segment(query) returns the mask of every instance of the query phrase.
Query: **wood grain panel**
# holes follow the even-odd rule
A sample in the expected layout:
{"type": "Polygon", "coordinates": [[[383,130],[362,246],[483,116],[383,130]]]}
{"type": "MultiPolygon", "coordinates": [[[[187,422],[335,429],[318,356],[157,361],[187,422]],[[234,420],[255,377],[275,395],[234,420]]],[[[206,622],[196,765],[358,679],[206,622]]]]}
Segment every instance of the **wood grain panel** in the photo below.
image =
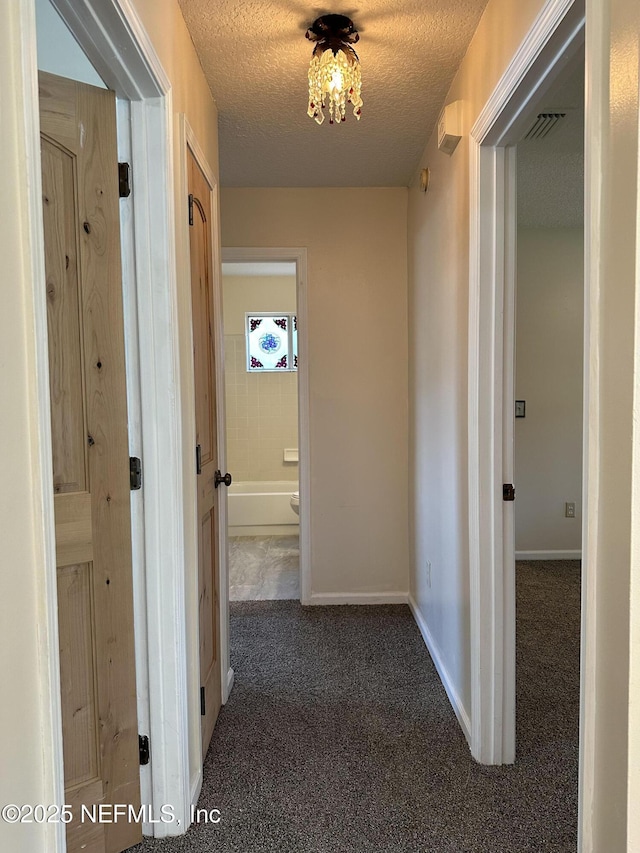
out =
{"type": "MultiPolygon", "coordinates": [[[[82,279],[85,377],[85,404],[88,435],[93,438],[89,451],[94,539],[94,581],[96,589],[94,628],[98,648],[102,651],[97,661],[101,734],[102,775],[107,802],[139,804],[139,766],[133,623],[133,600],[131,564],[130,500],[121,268],[115,105],[114,93],[78,85],[76,98],[78,115],[83,117],[84,140],[78,187],[78,203],[82,225],[79,230],[82,279]]],[[[121,851],[141,840],[141,826],[120,822],[104,826],[106,851],[121,851]]]]}
{"type": "Polygon", "coordinates": [[[53,476],[55,494],[85,490],[87,485],[86,456],[87,443],[82,396],[76,392],[82,385],[82,335],[78,278],[77,227],[75,216],[75,158],[51,140],[43,138],[41,142],[43,169],[43,217],[45,240],[45,251],[50,391],[53,446],[53,476]]]}
{"type": "Polygon", "coordinates": [[[213,460],[215,453],[216,430],[215,425],[215,370],[213,348],[210,344],[212,337],[212,313],[210,224],[208,220],[206,205],[211,194],[204,176],[192,158],[190,164],[193,204],[193,214],[194,224],[191,230],[190,252],[192,276],[192,304],[198,308],[193,312],[194,362],[195,384],[198,391],[196,395],[196,443],[201,445],[201,456],[203,465],[213,460]]]}
{"type": "MultiPolygon", "coordinates": [[[[102,823],[86,819],[72,826],[71,831],[67,831],[67,853],[76,850],[86,853],[107,853],[104,827],[102,823]]],[[[97,780],[81,786],[65,790],[65,802],[71,806],[72,815],[80,815],[83,806],[104,801],[104,793],[101,781],[97,780]]]]}
{"type": "Polygon", "coordinates": [[[60,667],[62,691],[63,746],[64,756],[65,786],[67,790],[85,782],[99,780],[99,766],[100,746],[97,728],[96,661],[93,631],[93,586],[91,576],[92,564],[88,562],[78,565],[70,565],[59,569],[57,576],[60,654],[60,667]]]}
{"type": "MultiPolygon", "coordinates": [[[[200,651],[201,683],[205,685],[216,658],[216,643],[217,621],[215,591],[210,572],[202,571],[199,601],[200,623],[203,627],[200,633],[200,651]]],[[[202,566],[210,565],[214,558],[213,551],[215,540],[215,522],[213,512],[209,512],[202,521],[201,537],[200,542],[204,558],[202,562],[202,566]]]]}
{"type": "Polygon", "coordinates": [[[56,529],[56,552],[58,568],[84,562],[91,562],[93,558],[92,502],[90,493],[83,493],[58,495],[54,496],[55,523],[56,529]]]}
{"type": "Polygon", "coordinates": [[[201,528],[200,545],[202,552],[201,564],[204,568],[199,598],[201,684],[204,688],[205,706],[209,711],[203,718],[202,725],[203,751],[205,752],[211,739],[221,702],[219,643],[219,601],[217,591],[217,579],[211,570],[207,572],[205,568],[217,565],[215,551],[216,539],[215,515],[213,509],[204,517],[201,528]]]}
{"type": "Polygon", "coordinates": [[[61,146],[70,152],[77,153],[78,148],[82,148],[83,138],[81,120],[77,115],[76,86],[74,82],[40,71],[38,76],[39,84],[40,108],[41,129],[61,146]]]}

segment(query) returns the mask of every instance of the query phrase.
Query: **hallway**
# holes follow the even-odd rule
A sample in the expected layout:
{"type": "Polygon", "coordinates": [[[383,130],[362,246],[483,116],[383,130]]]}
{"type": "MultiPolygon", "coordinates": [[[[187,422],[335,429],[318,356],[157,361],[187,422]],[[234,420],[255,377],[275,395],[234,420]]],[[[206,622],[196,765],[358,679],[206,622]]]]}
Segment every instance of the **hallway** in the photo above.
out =
{"type": "Polygon", "coordinates": [[[231,605],[232,662],[237,680],[229,703],[222,709],[205,765],[205,781],[198,808],[221,809],[221,823],[194,825],[186,836],[168,841],[147,840],[134,851],[218,851],[225,853],[319,853],[379,851],[386,853],[568,853],[576,848],[577,805],[580,569],[577,561],[519,563],[517,568],[518,754],[516,766],[492,768],[475,764],[408,607],[400,605],[362,607],[302,608],[292,601],[236,602],[231,605]]]}

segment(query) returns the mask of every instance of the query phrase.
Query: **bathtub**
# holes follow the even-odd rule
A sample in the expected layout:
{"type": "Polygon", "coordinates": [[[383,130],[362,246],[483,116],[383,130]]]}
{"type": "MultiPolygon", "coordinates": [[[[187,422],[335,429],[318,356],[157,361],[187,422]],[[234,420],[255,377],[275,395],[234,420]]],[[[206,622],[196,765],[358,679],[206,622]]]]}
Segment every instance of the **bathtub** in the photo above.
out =
{"type": "Polygon", "coordinates": [[[228,531],[230,536],[289,535],[298,535],[299,518],[291,508],[290,499],[293,492],[299,490],[297,481],[243,481],[232,483],[228,491],[228,531]]]}

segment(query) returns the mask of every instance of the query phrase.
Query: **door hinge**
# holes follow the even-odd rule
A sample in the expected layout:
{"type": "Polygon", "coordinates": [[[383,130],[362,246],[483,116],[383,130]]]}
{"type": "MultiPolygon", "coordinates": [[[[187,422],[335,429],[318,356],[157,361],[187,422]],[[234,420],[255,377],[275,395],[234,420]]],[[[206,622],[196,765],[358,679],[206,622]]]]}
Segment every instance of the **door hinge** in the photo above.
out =
{"type": "Polygon", "coordinates": [[[199,475],[202,473],[201,445],[199,443],[196,447],[196,474],[199,475]]]}
{"type": "Polygon", "coordinates": [[[503,501],[515,501],[515,487],[511,484],[503,484],[503,501]]]}
{"type": "Polygon", "coordinates": [[[142,483],[142,467],[140,458],[136,457],[130,457],[130,490],[140,490],[142,483]]]}
{"type": "Polygon", "coordinates": [[[188,194],[188,216],[189,226],[193,226],[194,223],[193,210],[194,197],[193,194],[188,194]]]}
{"type": "Polygon", "coordinates": [[[131,193],[130,172],[130,165],[125,162],[118,163],[119,183],[119,198],[125,198],[129,197],[131,193]]]}
{"type": "Polygon", "coordinates": [[[149,737],[145,735],[139,735],[139,753],[140,765],[143,766],[148,765],[150,760],[150,744],[149,737]]]}
{"type": "Polygon", "coordinates": [[[205,691],[205,687],[201,685],[200,696],[201,712],[201,716],[206,716],[206,706],[205,691]]]}

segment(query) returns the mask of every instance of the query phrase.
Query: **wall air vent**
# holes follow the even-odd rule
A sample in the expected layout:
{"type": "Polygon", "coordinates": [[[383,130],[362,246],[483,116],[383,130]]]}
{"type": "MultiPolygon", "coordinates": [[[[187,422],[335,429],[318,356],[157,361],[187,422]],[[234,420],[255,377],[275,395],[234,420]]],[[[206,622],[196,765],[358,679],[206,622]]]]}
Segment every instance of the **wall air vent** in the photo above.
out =
{"type": "Polygon", "coordinates": [[[538,139],[542,139],[547,137],[557,128],[559,124],[566,116],[567,112],[547,112],[538,114],[533,124],[523,138],[529,140],[538,139]]]}

